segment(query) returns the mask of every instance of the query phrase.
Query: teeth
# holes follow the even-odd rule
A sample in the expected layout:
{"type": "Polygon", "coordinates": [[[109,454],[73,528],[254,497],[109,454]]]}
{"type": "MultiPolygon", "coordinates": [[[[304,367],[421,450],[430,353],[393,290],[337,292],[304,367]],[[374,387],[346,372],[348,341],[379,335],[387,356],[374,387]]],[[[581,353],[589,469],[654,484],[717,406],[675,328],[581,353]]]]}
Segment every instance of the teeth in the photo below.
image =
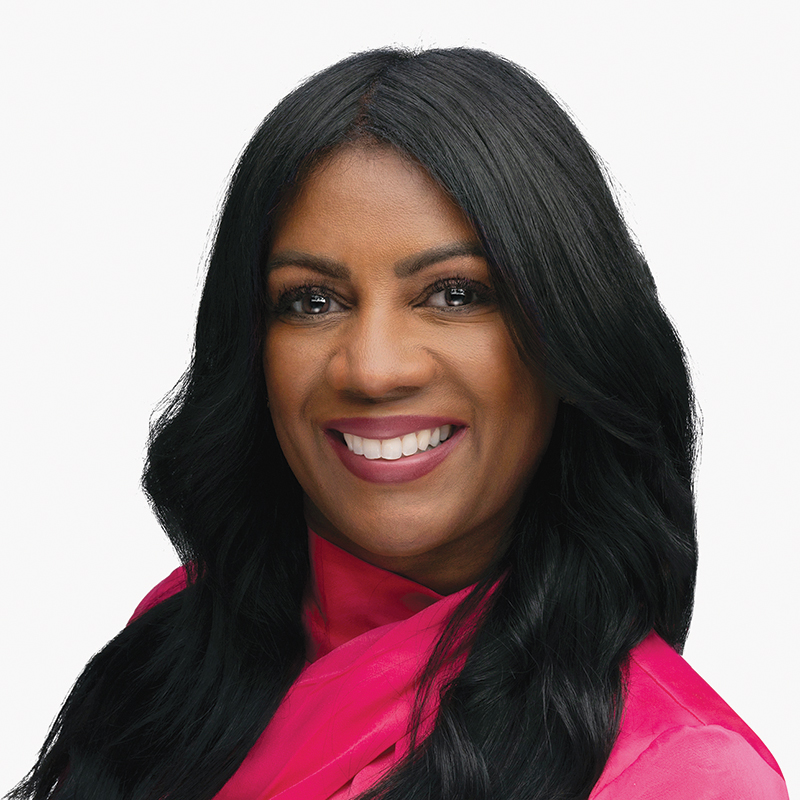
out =
{"type": "Polygon", "coordinates": [[[428,446],[431,440],[431,430],[424,430],[415,435],[417,440],[417,446],[419,450],[424,451],[428,446]]]}
{"type": "Polygon", "coordinates": [[[436,447],[451,435],[453,425],[444,425],[433,429],[428,429],[398,437],[381,440],[362,437],[348,433],[342,434],[349,450],[358,455],[363,455],[368,459],[373,460],[377,459],[394,460],[436,447]]]}
{"type": "Polygon", "coordinates": [[[382,458],[388,460],[396,460],[403,456],[402,440],[398,438],[392,438],[394,439],[382,440],[380,442],[380,453],[382,458]]]}
{"type": "Polygon", "coordinates": [[[377,440],[362,438],[363,454],[367,459],[374,460],[381,457],[381,441],[377,440]]]}

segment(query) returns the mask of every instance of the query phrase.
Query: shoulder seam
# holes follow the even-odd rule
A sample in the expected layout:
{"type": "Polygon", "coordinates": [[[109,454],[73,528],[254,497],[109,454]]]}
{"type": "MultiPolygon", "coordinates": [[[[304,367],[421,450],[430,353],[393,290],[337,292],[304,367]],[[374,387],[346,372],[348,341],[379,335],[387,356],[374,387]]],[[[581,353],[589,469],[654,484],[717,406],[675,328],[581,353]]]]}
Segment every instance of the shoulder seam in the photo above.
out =
{"type": "MultiPolygon", "coordinates": [[[[666,694],[679,706],[696,720],[704,726],[710,723],[696,714],[694,710],[690,708],[677,697],[669,687],[660,680],[640,661],[632,653],[630,660],[635,662],[639,669],[644,673],[666,694]]],[[[679,727],[692,727],[690,726],[676,726],[679,727]]]]}
{"type": "Polygon", "coordinates": [[[720,724],[714,723],[703,723],[696,726],[684,724],[673,726],[662,731],[648,742],[647,746],[639,753],[633,761],[628,764],[606,784],[602,787],[597,795],[592,794],[589,800],[599,800],[634,768],[641,761],[645,758],[653,747],[662,740],[666,739],[681,731],[693,732],[708,731],[720,731],[733,736],[747,746],[758,758],[777,778],[784,780],[782,773],[766,760],[750,742],[738,732],[720,724]]]}

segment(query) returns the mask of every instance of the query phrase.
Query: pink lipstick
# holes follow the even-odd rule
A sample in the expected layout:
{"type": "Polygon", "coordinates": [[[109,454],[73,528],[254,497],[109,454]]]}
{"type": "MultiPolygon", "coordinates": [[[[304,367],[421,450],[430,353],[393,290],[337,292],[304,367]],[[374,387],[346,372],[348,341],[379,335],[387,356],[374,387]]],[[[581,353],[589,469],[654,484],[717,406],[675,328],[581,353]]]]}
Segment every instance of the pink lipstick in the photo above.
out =
{"type": "MultiPolygon", "coordinates": [[[[426,475],[442,462],[461,443],[467,427],[462,421],[450,417],[407,415],[379,418],[343,418],[328,420],[323,424],[326,438],[345,467],[358,478],[375,483],[397,483],[411,481],[426,475]],[[402,438],[412,434],[450,426],[450,437],[436,445],[401,458],[397,450],[394,456],[379,457],[375,455],[376,440],[386,440],[402,438]],[[365,450],[353,451],[344,441],[344,434],[348,434],[348,441],[352,447],[351,436],[373,440],[372,458],[359,454],[365,450]]],[[[423,443],[420,436],[420,447],[426,447],[427,439],[423,443]]],[[[413,453],[413,437],[411,437],[413,453]]]]}

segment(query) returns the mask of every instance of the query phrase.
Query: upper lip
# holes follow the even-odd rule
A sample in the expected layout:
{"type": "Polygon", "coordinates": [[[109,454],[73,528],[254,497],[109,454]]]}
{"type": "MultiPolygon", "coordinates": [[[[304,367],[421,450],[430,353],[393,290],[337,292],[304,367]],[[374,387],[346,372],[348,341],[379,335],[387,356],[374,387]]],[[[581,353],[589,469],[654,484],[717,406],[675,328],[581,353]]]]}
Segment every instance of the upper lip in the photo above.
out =
{"type": "Polygon", "coordinates": [[[466,423],[452,417],[417,415],[398,415],[372,418],[368,417],[355,417],[331,419],[324,422],[322,427],[327,430],[334,430],[340,432],[373,439],[387,439],[397,437],[427,429],[431,429],[449,424],[458,427],[464,427],[466,423]]]}

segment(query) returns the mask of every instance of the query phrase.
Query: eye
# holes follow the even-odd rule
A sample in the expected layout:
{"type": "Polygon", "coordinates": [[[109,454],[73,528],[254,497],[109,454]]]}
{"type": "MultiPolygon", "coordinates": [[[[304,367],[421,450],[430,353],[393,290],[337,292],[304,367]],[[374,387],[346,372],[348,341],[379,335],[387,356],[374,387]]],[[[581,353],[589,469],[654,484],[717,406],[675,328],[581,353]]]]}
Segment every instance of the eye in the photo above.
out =
{"type": "Polygon", "coordinates": [[[475,301],[475,294],[474,290],[456,286],[452,286],[445,289],[440,293],[443,297],[444,303],[449,306],[454,307],[463,306],[475,301]]]}
{"type": "Polygon", "coordinates": [[[333,296],[333,292],[325,287],[314,285],[304,285],[284,291],[278,298],[273,308],[278,315],[301,317],[320,316],[342,310],[343,306],[333,296]]]}
{"type": "Polygon", "coordinates": [[[491,291],[485,286],[475,281],[464,278],[456,277],[437,281],[431,288],[425,305],[444,309],[456,309],[469,306],[483,305],[490,302],[491,291]]]}
{"type": "Polygon", "coordinates": [[[302,296],[291,304],[291,309],[297,313],[312,314],[321,314],[327,312],[331,304],[330,298],[320,292],[312,292],[302,296]]]}

